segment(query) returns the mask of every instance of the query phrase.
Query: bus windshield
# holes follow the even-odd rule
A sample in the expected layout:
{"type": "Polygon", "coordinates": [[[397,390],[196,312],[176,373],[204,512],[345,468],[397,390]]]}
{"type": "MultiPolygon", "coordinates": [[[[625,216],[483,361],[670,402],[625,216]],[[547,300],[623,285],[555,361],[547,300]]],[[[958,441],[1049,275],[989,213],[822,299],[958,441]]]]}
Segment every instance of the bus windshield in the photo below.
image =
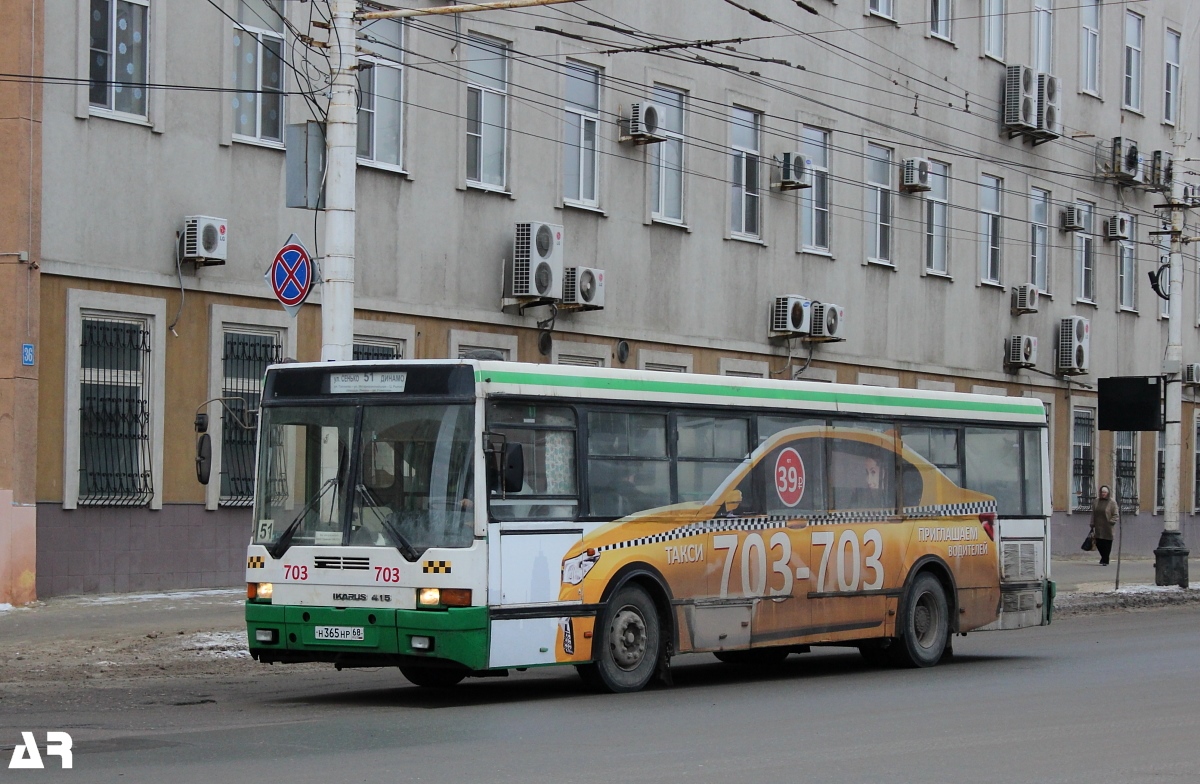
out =
{"type": "Polygon", "coordinates": [[[296,545],[321,546],[343,545],[393,547],[412,562],[430,547],[468,547],[473,539],[473,408],[469,405],[382,405],[362,407],[360,429],[354,427],[359,411],[357,406],[269,407],[263,410],[254,543],[283,548],[296,545]]]}

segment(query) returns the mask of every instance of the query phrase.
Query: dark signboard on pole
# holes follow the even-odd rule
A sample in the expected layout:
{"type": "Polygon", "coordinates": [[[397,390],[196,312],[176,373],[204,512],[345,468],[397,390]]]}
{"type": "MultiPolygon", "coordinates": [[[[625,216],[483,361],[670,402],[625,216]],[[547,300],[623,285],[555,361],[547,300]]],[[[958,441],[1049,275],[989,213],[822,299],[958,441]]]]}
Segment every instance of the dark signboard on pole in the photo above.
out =
{"type": "Polygon", "coordinates": [[[1162,378],[1156,376],[1102,378],[1098,380],[1098,409],[1099,429],[1109,431],[1160,431],[1163,427],[1163,401],[1164,383],[1162,378]]]}

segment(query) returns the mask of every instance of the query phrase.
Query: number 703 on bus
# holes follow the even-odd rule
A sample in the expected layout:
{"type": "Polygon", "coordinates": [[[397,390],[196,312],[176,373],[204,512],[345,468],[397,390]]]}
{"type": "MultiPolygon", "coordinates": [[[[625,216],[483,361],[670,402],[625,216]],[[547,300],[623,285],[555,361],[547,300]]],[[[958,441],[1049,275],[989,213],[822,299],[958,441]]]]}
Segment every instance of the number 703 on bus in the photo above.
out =
{"type": "MultiPolygon", "coordinates": [[[[725,552],[719,596],[728,599],[734,562],[740,563],[741,594],[748,597],[779,597],[791,595],[796,581],[811,579],[809,566],[792,566],[793,545],[791,536],[786,531],[776,531],[767,542],[759,533],[748,533],[742,542],[738,534],[722,534],[713,537],[713,550],[725,552]]],[[[810,543],[821,552],[815,588],[816,592],[849,592],[879,590],[884,587],[885,574],[882,562],[883,540],[878,529],[869,529],[860,536],[856,530],[847,528],[838,535],[833,531],[812,530],[810,543]],[[836,578],[836,583],[827,587],[836,578]]]]}

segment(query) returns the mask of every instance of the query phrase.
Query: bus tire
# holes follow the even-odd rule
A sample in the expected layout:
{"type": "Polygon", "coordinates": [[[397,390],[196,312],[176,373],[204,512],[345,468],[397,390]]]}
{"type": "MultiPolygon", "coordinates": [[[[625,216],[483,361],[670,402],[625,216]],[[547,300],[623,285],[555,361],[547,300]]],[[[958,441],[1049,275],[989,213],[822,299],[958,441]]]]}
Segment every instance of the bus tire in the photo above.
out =
{"type": "Polygon", "coordinates": [[[899,620],[897,640],[886,649],[895,657],[896,664],[909,667],[930,667],[936,665],[941,659],[950,639],[950,629],[949,605],[943,584],[931,573],[923,572],[916,577],[905,598],[899,620]]]}
{"type": "MultiPolygon", "coordinates": [[[[621,588],[607,602],[599,623],[594,658],[595,674],[602,689],[615,693],[635,692],[645,687],[654,676],[663,652],[663,636],[657,608],[651,596],[639,585],[631,583],[621,588]]],[[[580,672],[586,683],[589,679],[589,671],[581,668],[580,672]]]]}
{"type": "Polygon", "coordinates": [[[779,666],[793,650],[783,645],[742,650],[714,651],[713,655],[721,662],[734,665],[747,666],[768,667],[779,666]]]}
{"type": "Polygon", "coordinates": [[[467,673],[462,670],[430,667],[415,665],[407,665],[399,668],[404,677],[416,686],[424,688],[449,688],[455,686],[465,678],[467,673]]]}

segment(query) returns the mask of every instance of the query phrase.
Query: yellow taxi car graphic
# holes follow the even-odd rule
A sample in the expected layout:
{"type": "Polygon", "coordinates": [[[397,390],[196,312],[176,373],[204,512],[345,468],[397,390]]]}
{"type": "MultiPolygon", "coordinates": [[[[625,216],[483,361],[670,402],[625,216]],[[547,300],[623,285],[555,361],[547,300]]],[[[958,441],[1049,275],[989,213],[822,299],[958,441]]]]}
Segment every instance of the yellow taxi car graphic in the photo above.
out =
{"type": "MultiPolygon", "coordinates": [[[[998,617],[1000,597],[994,530],[997,504],[994,497],[962,488],[934,465],[901,443],[893,430],[818,425],[786,429],[771,436],[726,477],[707,500],[646,509],[597,528],[568,552],[563,559],[560,599],[596,609],[603,619],[606,604],[630,579],[645,584],[656,598],[656,614],[674,652],[721,651],[888,638],[896,634],[896,614],[911,572],[933,561],[946,585],[950,632],[965,631],[986,625],[998,617]]],[[[587,662],[593,658],[592,641],[600,633],[594,614],[586,613],[561,619],[556,656],[562,662],[587,662]]]]}

